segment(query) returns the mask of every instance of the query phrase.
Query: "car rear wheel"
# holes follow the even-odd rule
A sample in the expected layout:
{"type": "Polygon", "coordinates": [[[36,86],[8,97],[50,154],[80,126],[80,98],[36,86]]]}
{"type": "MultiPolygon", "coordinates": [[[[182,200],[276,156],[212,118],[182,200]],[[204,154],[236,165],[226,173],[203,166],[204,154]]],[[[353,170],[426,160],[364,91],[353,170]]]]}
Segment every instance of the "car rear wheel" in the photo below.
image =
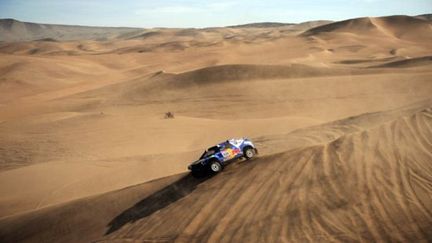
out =
{"type": "Polygon", "coordinates": [[[221,171],[222,169],[222,165],[217,161],[215,161],[210,164],[210,168],[212,172],[217,173],[221,171]]]}
{"type": "Polygon", "coordinates": [[[255,153],[255,150],[252,148],[249,147],[245,149],[244,153],[244,157],[247,159],[252,159],[250,158],[254,157],[255,153]]]}

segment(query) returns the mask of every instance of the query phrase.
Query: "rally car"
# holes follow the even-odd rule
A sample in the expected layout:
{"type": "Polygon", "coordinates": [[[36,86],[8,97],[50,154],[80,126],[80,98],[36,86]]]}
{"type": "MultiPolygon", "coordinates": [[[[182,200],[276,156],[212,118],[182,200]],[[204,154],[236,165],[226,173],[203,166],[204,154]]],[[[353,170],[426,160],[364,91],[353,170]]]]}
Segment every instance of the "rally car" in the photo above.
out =
{"type": "Polygon", "coordinates": [[[249,139],[245,138],[239,139],[230,139],[211,147],[204,151],[204,152],[198,160],[190,164],[188,168],[194,176],[200,176],[209,171],[215,173],[220,172],[226,164],[234,160],[241,158],[250,159],[255,156],[258,152],[254,144],[249,139]]]}

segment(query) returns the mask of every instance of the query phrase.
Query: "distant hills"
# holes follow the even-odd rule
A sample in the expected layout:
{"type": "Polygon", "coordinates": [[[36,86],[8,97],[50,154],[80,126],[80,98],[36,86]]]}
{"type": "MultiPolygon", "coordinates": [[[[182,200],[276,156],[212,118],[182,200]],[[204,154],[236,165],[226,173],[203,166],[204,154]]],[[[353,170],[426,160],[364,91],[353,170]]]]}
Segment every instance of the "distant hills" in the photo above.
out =
{"type": "Polygon", "coordinates": [[[416,17],[421,18],[427,20],[432,20],[432,14],[422,14],[424,15],[419,15],[416,17]]]}
{"type": "MultiPolygon", "coordinates": [[[[22,22],[14,19],[0,19],[0,41],[12,42],[21,41],[32,41],[36,40],[51,41],[87,40],[129,39],[139,37],[147,37],[162,34],[160,33],[170,29],[168,28],[156,28],[152,29],[120,27],[98,27],[82,26],[62,25],[42,24],[26,22],[22,22]]],[[[298,24],[269,22],[257,23],[253,23],[241,25],[222,27],[217,29],[230,29],[269,28],[286,28],[291,31],[303,31],[310,28],[325,24],[331,23],[331,21],[311,21],[298,24]]],[[[172,28],[180,35],[197,34],[201,30],[210,30],[215,28],[193,29],[195,28],[184,29],[172,28]]]]}
{"type": "Polygon", "coordinates": [[[0,19],[0,41],[27,41],[44,39],[57,40],[61,41],[68,40],[90,39],[99,40],[104,40],[116,37],[123,34],[141,30],[138,28],[116,27],[92,27],[86,26],[64,25],[42,24],[26,22],[22,22],[14,19],[0,19]]]}
{"type": "Polygon", "coordinates": [[[226,26],[229,28],[267,28],[280,27],[294,25],[297,25],[293,23],[288,23],[270,22],[263,22],[259,23],[251,23],[239,25],[226,26]]]}
{"type": "MultiPolygon", "coordinates": [[[[13,19],[0,19],[0,41],[10,42],[23,41],[31,41],[35,40],[52,41],[87,40],[104,40],[129,38],[147,32],[148,29],[140,28],[118,27],[98,27],[71,25],[40,24],[38,23],[23,22],[13,19]]],[[[326,20],[312,21],[297,24],[291,23],[268,22],[254,23],[224,27],[235,29],[260,28],[286,28],[292,31],[299,30],[305,30],[312,29],[304,34],[308,35],[342,29],[353,24],[368,25],[374,25],[364,18],[349,20],[335,22],[326,20]]],[[[406,16],[409,18],[421,21],[432,21],[432,14],[426,14],[413,17],[406,16]]],[[[400,21],[397,19],[391,19],[388,21],[400,21]]]]}

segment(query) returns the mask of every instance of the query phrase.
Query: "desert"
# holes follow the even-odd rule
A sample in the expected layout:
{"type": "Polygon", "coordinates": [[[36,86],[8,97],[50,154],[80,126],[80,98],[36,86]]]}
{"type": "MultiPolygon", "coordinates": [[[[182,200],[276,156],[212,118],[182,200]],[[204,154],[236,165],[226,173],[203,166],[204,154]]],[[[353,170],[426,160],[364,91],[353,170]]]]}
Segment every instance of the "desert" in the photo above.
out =
{"type": "Polygon", "coordinates": [[[362,17],[339,21],[316,20],[297,24],[263,23],[207,28],[156,28],[96,27],[38,24],[9,19],[0,19],[0,242],[421,242],[432,242],[432,24],[430,15],[395,15],[378,17],[362,17]],[[197,179],[188,174],[187,165],[198,157],[208,146],[232,137],[247,137],[252,139],[260,150],[259,156],[251,160],[232,163],[219,174],[197,179]],[[168,111],[176,116],[172,119],[163,118],[168,111]]]}

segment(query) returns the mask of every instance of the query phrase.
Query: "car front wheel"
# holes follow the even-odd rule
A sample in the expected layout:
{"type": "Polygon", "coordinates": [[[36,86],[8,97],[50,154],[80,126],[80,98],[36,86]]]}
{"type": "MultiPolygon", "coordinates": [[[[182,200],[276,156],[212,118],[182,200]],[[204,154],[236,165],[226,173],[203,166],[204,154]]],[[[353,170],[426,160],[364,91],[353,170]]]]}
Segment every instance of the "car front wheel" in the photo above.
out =
{"type": "Polygon", "coordinates": [[[215,161],[210,164],[210,168],[212,172],[217,173],[221,171],[222,169],[222,165],[217,161],[215,161]]]}

